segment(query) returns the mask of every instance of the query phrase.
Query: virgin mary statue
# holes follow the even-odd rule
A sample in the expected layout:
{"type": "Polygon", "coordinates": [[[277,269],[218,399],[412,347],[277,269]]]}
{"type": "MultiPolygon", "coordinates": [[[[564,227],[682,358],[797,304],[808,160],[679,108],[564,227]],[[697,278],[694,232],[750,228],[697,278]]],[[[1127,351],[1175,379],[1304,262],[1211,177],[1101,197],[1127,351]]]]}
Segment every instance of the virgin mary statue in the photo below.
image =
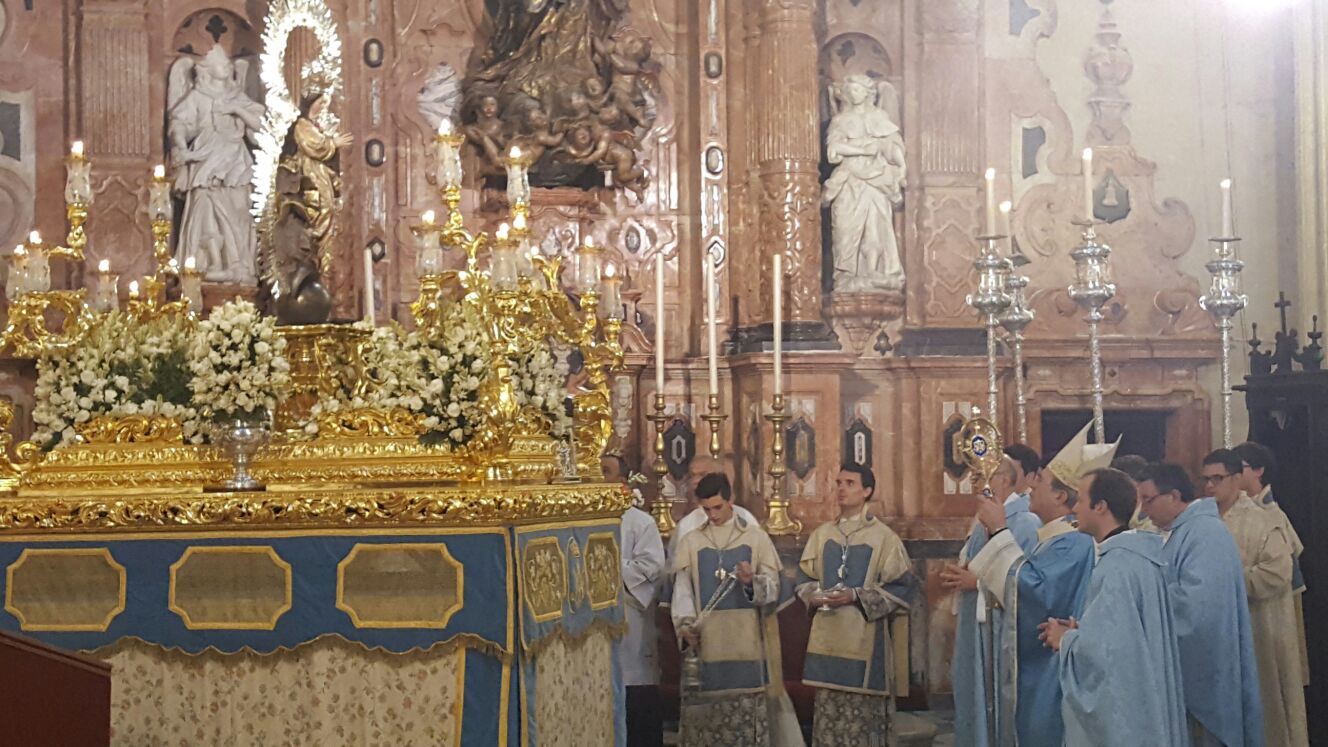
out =
{"type": "Polygon", "coordinates": [[[823,201],[830,206],[835,291],[852,293],[902,290],[904,277],[894,225],[894,210],[902,204],[906,172],[904,143],[898,126],[878,103],[881,89],[893,99],[893,87],[884,81],[879,85],[866,75],[850,75],[835,89],[842,108],[831,120],[827,134],[827,159],[835,168],[824,186],[823,201]]]}

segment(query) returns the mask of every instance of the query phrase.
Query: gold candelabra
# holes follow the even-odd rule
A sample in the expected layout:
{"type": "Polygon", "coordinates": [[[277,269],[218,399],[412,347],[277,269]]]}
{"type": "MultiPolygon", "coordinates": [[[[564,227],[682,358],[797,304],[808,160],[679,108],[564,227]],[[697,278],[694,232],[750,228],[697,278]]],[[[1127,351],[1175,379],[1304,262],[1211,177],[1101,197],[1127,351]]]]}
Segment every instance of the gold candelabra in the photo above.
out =
{"type": "Polygon", "coordinates": [[[652,513],[657,527],[662,535],[668,535],[677,526],[672,516],[672,501],[666,498],[664,493],[665,477],[668,473],[668,468],[664,458],[665,448],[665,438],[664,433],[669,419],[665,412],[665,399],[663,393],[656,392],[654,399],[654,414],[647,417],[654,422],[655,430],[653,473],[656,479],[656,495],[652,503],[652,513]]]}
{"type": "Polygon", "coordinates": [[[768,511],[765,528],[770,535],[793,535],[802,532],[802,523],[789,515],[790,504],[785,495],[787,469],[784,453],[784,425],[790,418],[785,412],[784,395],[778,392],[773,395],[771,411],[764,416],[772,425],[771,463],[768,472],[771,480],[770,493],[767,503],[768,511]]]}

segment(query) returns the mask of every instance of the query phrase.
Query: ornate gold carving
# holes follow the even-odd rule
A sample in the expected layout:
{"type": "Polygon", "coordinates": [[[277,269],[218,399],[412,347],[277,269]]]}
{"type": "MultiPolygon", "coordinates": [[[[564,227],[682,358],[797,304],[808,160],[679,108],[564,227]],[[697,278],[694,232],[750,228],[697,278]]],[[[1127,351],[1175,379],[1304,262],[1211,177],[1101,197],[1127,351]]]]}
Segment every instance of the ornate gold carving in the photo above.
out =
{"type": "Polygon", "coordinates": [[[418,416],[402,408],[387,410],[368,408],[355,409],[321,413],[317,419],[320,439],[375,438],[409,438],[416,437],[424,431],[418,416]]]}
{"type": "Polygon", "coordinates": [[[621,585],[621,560],[619,546],[613,532],[591,533],[587,540],[584,558],[586,572],[585,577],[585,586],[592,611],[613,607],[617,602],[619,589],[621,585]]]}
{"type": "Polygon", "coordinates": [[[567,560],[556,535],[531,540],[526,544],[523,554],[521,568],[523,575],[523,594],[536,622],[544,622],[562,617],[562,609],[568,598],[567,560]]]}
{"type": "Polygon", "coordinates": [[[135,415],[121,417],[99,416],[78,427],[78,434],[89,444],[127,444],[131,443],[183,445],[183,431],[181,423],[173,417],[135,415]]]}
{"type": "Polygon", "coordinates": [[[73,291],[38,291],[25,293],[10,303],[7,324],[0,338],[0,346],[12,347],[14,357],[35,359],[44,351],[70,347],[77,344],[87,332],[92,323],[92,315],[85,304],[86,288],[73,291]],[[51,329],[47,323],[47,312],[53,310],[63,316],[57,329],[51,329]]]}
{"type": "MultiPolygon", "coordinates": [[[[630,498],[617,485],[587,484],[365,490],[353,487],[283,491],[269,480],[267,493],[200,493],[194,492],[142,493],[125,496],[24,496],[0,501],[0,530],[58,529],[80,531],[158,527],[206,527],[230,525],[252,527],[397,525],[402,526],[491,526],[516,522],[620,515],[630,504],[630,498]]],[[[228,472],[226,463],[212,463],[218,483],[228,472]]]]}
{"type": "Polygon", "coordinates": [[[279,326],[276,331],[287,341],[286,356],[291,368],[291,394],[279,403],[273,420],[278,430],[295,430],[302,426],[309,418],[314,405],[320,401],[334,401],[343,390],[355,394],[361,394],[365,385],[359,350],[371,334],[369,330],[342,325],[323,324],[296,326],[279,326]]]}

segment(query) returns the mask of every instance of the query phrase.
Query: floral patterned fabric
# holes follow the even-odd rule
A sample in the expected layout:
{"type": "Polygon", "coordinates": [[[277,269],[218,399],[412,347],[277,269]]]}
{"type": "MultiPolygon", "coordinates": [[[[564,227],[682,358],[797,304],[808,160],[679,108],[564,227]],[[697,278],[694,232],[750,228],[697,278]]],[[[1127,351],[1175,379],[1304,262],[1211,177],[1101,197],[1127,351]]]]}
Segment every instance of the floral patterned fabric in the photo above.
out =
{"type": "Polygon", "coordinates": [[[770,743],[770,728],[766,694],[762,692],[737,695],[707,696],[685,696],[681,707],[680,744],[684,747],[767,747],[770,743]]]}
{"type": "Polygon", "coordinates": [[[544,747],[583,747],[615,744],[616,700],[613,685],[612,636],[608,631],[596,630],[570,645],[562,635],[551,636],[535,656],[535,698],[536,738],[532,743],[544,747]]]}
{"type": "Polygon", "coordinates": [[[137,640],[125,640],[97,654],[112,665],[112,744],[128,747],[290,745],[329,747],[344,745],[459,745],[464,648],[450,647],[401,655],[372,650],[339,638],[327,637],[290,651],[279,651],[269,655],[208,653],[193,655],[166,650],[137,640]]]}
{"type": "Polygon", "coordinates": [[[860,745],[864,747],[885,747],[893,744],[892,723],[893,700],[889,697],[818,688],[815,693],[812,747],[839,747],[843,745],[860,745]]]}

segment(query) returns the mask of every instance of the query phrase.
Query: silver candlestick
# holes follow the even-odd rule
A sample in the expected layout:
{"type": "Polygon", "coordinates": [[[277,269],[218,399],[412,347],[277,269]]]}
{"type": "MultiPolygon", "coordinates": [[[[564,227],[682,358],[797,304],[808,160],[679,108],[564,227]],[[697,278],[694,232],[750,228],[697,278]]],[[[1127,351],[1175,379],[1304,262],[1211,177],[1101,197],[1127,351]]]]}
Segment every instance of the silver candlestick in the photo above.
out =
{"type": "Polygon", "coordinates": [[[1011,268],[1010,261],[999,255],[998,244],[1007,237],[999,235],[978,236],[981,248],[980,253],[973,265],[979,277],[977,292],[967,296],[966,302],[985,318],[987,350],[987,379],[988,390],[987,413],[991,420],[996,421],[998,392],[996,366],[996,355],[998,316],[1010,305],[1011,300],[1005,289],[1006,280],[1011,268]]]}
{"type": "Polygon", "coordinates": [[[1092,221],[1076,221],[1075,224],[1083,227],[1083,243],[1070,253],[1075,263],[1075,280],[1068,290],[1070,297],[1088,312],[1091,381],[1093,400],[1093,420],[1096,443],[1105,443],[1105,429],[1103,405],[1102,361],[1099,334],[1099,324],[1103,319],[1102,308],[1115,294],[1116,286],[1110,279],[1110,269],[1108,264],[1111,248],[1104,243],[1099,243],[1092,221]]]}
{"type": "Polygon", "coordinates": [[[1007,279],[1005,287],[1010,300],[1009,307],[999,316],[999,322],[1010,336],[1015,372],[1016,398],[1016,421],[1018,438],[1021,443],[1028,443],[1025,382],[1022,349],[1024,330],[1035,320],[1035,312],[1027,305],[1024,290],[1029,285],[1029,277],[1012,273],[1007,279]]]}
{"type": "Polygon", "coordinates": [[[1239,276],[1245,264],[1235,257],[1235,245],[1241,239],[1229,236],[1209,239],[1215,246],[1215,258],[1205,265],[1212,277],[1209,293],[1199,299],[1200,306],[1214,316],[1221,338],[1221,355],[1222,431],[1224,449],[1232,446],[1231,428],[1231,405],[1232,389],[1230,375],[1230,339],[1234,316],[1246,306],[1247,297],[1240,292],[1239,276]]]}

